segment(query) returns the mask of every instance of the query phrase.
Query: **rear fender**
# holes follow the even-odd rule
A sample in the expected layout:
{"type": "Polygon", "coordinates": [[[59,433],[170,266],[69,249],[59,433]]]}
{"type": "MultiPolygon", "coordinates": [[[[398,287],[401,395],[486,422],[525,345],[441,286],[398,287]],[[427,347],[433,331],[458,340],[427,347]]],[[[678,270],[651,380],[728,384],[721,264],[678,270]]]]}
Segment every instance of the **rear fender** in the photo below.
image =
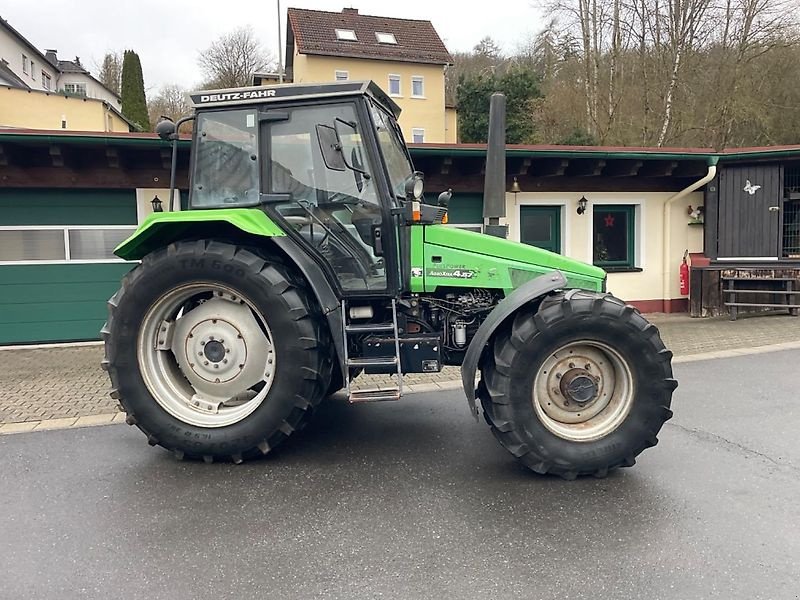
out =
{"type": "Polygon", "coordinates": [[[116,255],[126,260],[138,260],[156,249],[164,247],[173,242],[194,235],[195,230],[212,228],[222,226],[231,226],[248,234],[268,238],[282,237],[286,235],[282,229],[260,209],[237,208],[233,209],[195,210],[152,213],[129,238],[122,242],[115,250],[116,255]]]}
{"type": "Polygon", "coordinates": [[[499,303],[482,323],[472,340],[465,354],[461,369],[462,377],[462,384],[473,416],[477,419],[480,414],[480,408],[476,400],[475,375],[485,348],[499,326],[515,313],[518,309],[529,302],[567,285],[567,280],[561,272],[554,271],[535,278],[517,288],[499,303]]]}

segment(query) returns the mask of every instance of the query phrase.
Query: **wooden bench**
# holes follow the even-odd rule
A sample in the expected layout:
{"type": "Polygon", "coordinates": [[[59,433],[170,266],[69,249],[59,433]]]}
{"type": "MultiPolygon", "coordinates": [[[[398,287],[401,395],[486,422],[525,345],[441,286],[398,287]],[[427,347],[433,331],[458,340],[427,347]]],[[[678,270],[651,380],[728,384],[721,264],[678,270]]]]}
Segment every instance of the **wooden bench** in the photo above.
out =
{"type": "Polygon", "coordinates": [[[800,305],[800,290],[796,290],[794,286],[797,280],[793,278],[753,277],[722,277],[724,288],[723,292],[726,297],[725,306],[730,307],[730,320],[736,320],[739,307],[750,307],[771,308],[788,310],[790,315],[797,316],[800,305]],[[743,302],[738,296],[743,294],[747,295],[772,294],[772,302],[747,301],[743,302]],[[770,282],[770,289],[756,289],[746,287],[746,282],[770,282]],[[783,299],[782,303],[776,302],[783,299]]]}

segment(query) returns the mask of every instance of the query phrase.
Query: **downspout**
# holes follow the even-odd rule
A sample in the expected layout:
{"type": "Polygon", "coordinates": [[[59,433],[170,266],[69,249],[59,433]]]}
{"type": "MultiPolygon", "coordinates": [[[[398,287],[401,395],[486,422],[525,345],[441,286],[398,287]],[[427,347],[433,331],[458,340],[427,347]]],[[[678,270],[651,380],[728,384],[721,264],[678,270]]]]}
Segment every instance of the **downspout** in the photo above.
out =
{"type": "Polygon", "coordinates": [[[664,297],[663,302],[670,300],[670,279],[669,267],[670,261],[669,250],[669,235],[671,227],[670,208],[674,202],[683,198],[711,181],[715,178],[717,171],[717,165],[719,158],[714,155],[708,158],[708,169],[707,174],[697,181],[673,195],[665,202],[663,207],[662,258],[662,293],[664,297]]]}

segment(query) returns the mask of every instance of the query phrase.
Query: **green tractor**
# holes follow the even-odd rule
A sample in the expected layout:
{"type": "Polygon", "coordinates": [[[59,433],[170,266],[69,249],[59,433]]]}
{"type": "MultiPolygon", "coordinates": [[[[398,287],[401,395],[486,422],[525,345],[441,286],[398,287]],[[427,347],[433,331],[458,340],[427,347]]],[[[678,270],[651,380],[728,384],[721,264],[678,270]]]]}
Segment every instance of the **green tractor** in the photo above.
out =
{"type": "Polygon", "coordinates": [[[641,450],[656,444],[658,431],[671,414],[672,360],[657,331],[635,308],[605,292],[604,270],[524,244],[446,226],[447,193],[432,203],[424,200],[422,174],[415,171],[396,120],[400,109],[374,83],[344,82],[224,90],[194,94],[195,114],[176,123],[161,121],[158,135],[173,142],[172,199],[175,185],[176,130],[184,120],[194,119],[188,210],[153,213],[115,252],[121,259],[142,261],[122,280],[121,289],[110,299],[103,365],[130,424],[140,427],[151,445],[161,445],[179,457],[238,462],[266,454],[306,424],[322,399],[342,389],[351,402],[399,400],[405,373],[436,373],[445,365],[461,365],[464,393],[475,417],[483,415],[499,443],[532,470],[569,479],[586,474],[601,476],[620,466],[632,466],[641,450]],[[397,384],[372,390],[351,390],[351,380],[361,373],[384,373],[397,384]]]}

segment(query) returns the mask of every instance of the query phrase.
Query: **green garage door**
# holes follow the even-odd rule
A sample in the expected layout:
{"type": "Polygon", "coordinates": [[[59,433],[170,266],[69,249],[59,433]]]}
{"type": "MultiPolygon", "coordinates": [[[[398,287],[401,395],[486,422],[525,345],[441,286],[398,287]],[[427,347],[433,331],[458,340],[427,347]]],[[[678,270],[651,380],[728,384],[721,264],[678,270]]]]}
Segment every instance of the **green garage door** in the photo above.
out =
{"type": "Polygon", "coordinates": [[[24,190],[2,189],[0,193],[0,344],[88,340],[96,340],[106,316],[105,302],[118,288],[121,278],[134,264],[117,260],[112,255],[113,247],[134,229],[136,221],[135,191],[69,190],[24,190]]]}

